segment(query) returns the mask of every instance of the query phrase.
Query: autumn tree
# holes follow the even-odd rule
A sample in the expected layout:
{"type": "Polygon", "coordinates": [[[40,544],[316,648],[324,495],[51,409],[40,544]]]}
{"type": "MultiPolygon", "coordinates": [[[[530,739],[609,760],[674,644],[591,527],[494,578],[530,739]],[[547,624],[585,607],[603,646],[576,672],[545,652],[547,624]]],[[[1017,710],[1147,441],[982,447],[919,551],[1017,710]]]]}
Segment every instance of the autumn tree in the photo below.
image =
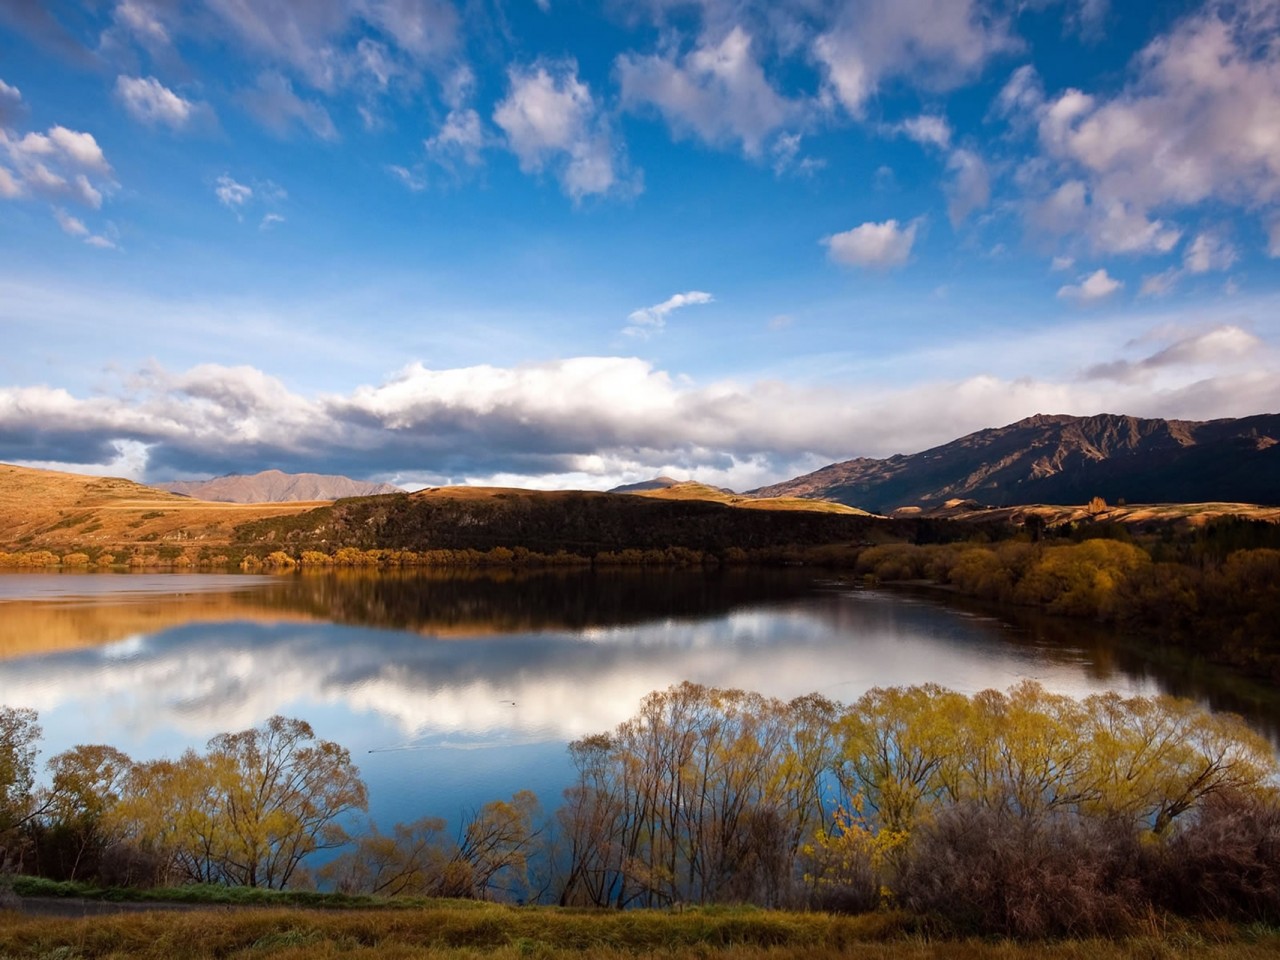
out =
{"type": "Polygon", "coordinates": [[[250,886],[285,887],[306,854],[346,844],[349,838],[340,821],[351,812],[367,810],[367,790],[346,749],[331,741],[317,740],[309,723],[276,715],[258,728],[217,736],[208,743],[209,757],[222,793],[225,836],[224,867],[231,881],[250,886]]]}
{"type": "Polygon", "coordinates": [[[43,805],[44,828],[40,836],[40,861],[46,874],[51,870],[50,860],[56,857],[58,875],[71,880],[95,871],[102,852],[117,836],[111,817],[133,764],[127,755],[108,745],[79,745],[52,758],[47,765],[51,781],[43,805]]]}
{"type": "Polygon", "coordinates": [[[37,720],[37,712],[29,708],[14,708],[0,706],[0,866],[18,854],[22,845],[21,829],[39,814],[33,791],[38,741],[42,732],[37,720]]]}
{"type": "Polygon", "coordinates": [[[192,881],[281,888],[287,885],[308,853],[343,845],[350,839],[341,821],[351,813],[367,809],[367,790],[346,749],[331,741],[319,740],[305,721],[275,716],[258,728],[213,737],[204,755],[188,750],[179,761],[164,760],[135,766],[126,780],[123,797],[114,814],[122,832],[168,859],[178,874],[192,881]]]}

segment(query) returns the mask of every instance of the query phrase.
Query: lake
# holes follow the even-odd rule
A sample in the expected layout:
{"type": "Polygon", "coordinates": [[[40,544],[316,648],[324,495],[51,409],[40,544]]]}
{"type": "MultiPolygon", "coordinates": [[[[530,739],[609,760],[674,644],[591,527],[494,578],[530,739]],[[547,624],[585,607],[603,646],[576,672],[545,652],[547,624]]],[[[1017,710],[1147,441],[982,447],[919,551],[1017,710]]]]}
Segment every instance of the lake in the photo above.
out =
{"type": "Polygon", "coordinates": [[[1176,693],[1242,712],[1276,742],[1275,704],[1243,698],[1231,679],[1158,662],[1140,648],[1081,624],[977,607],[938,594],[866,589],[795,570],[731,570],[716,572],[493,572],[486,574],[367,574],[336,572],[272,576],[197,574],[7,574],[0,576],[0,703],[39,710],[44,759],[78,743],[108,743],[139,759],[174,756],[220,732],[250,728],[276,713],[308,720],[319,736],[348,746],[370,788],[370,814],[382,828],[430,814],[449,818],[527,787],[553,810],[572,774],[565,743],[610,728],[633,714],[645,693],[685,680],[788,698],[815,691],[848,703],[871,687],[936,682],[967,693],[1033,678],[1051,690],[1082,696],[1111,689],[1126,694],[1176,693]]]}

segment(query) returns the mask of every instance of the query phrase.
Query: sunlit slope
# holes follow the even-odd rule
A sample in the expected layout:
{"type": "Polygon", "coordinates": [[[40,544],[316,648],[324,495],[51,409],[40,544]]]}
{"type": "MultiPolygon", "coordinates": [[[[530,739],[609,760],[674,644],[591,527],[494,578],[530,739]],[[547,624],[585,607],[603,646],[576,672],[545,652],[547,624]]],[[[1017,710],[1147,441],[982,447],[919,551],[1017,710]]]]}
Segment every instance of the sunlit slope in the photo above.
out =
{"type": "Polygon", "coordinates": [[[697,482],[680,482],[658,489],[636,491],[630,495],[669,500],[700,500],[753,510],[802,511],[868,516],[868,512],[855,507],[826,500],[786,496],[755,498],[732,493],[697,482]]]}
{"type": "Polygon", "coordinates": [[[57,550],[70,547],[123,547],[139,544],[199,542],[209,544],[230,543],[235,525],[252,519],[297,514],[317,507],[315,502],[256,504],[213,503],[191,499],[118,478],[106,478],[0,464],[0,549],[57,550]]]}

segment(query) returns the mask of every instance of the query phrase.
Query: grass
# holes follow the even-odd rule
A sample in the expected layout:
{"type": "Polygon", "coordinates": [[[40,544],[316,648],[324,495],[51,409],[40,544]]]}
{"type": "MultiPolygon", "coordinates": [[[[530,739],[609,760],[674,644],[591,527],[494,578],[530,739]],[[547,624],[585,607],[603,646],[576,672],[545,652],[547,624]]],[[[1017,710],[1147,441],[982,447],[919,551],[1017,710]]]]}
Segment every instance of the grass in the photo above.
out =
{"type": "Polygon", "coordinates": [[[277,960],[312,958],[506,958],[623,958],[791,960],[845,957],[863,960],[1160,960],[1189,957],[1240,960],[1280,957],[1280,931],[1264,927],[1153,925],[1149,935],[1125,940],[1025,943],[932,938],[915,920],[893,913],[847,916],[737,908],[690,909],[680,913],[660,911],[595,911],[448,901],[406,903],[403,909],[302,910],[274,907],[240,910],[208,901],[209,909],[143,912],[79,919],[57,919],[0,914],[0,960],[204,960],[208,958],[270,958],[277,960]]]}

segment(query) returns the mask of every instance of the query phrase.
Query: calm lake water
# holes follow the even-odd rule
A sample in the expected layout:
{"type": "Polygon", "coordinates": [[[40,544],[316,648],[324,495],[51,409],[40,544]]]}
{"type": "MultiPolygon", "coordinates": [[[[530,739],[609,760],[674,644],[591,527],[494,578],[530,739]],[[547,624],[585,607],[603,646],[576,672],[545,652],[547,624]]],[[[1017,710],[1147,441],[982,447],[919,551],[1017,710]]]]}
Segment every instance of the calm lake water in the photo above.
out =
{"type": "Polygon", "coordinates": [[[552,809],[571,776],[565,743],[610,728],[634,713],[643,694],[687,679],[787,698],[814,691],[848,703],[873,686],[936,682],[964,692],[1008,687],[1027,677],[1077,697],[1104,690],[1146,694],[1168,691],[1239,711],[1276,740],[1275,706],[1249,700],[1227,681],[1154,662],[1144,653],[1084,626],[1022,616],[1016,624],[938,596],[863,589],[795,571],[741,571],[720,573],[563,573],[472,576],[391,575],[11,574],[0,576],[0,703],[39,710],[44,759],[77,743],[106,742],[139,759],[174,756],[218,733],[252,727],[276,713],[308,719],[320,736],[348,746],[370,787],[371,815],[383,828],[428,814],[449,817],[528,787],[552,809]]]}

